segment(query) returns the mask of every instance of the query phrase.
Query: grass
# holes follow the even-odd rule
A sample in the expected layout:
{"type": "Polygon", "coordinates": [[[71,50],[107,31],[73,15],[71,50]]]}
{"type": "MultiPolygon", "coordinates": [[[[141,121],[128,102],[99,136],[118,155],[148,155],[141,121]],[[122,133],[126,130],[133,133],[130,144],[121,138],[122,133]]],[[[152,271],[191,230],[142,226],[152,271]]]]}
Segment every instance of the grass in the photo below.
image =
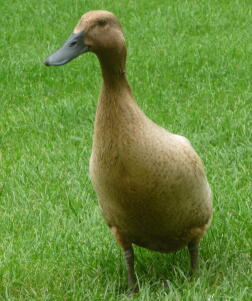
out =
{"type": "Polygon", "coordinates": [[[136,247],[136,265],[141,291],[133,300],[251,300],[251,220],[252,104],[251,69],[252,55],[252,5],[250,0],[167,1],[157,0],[143,1],[99,1],[95,0],[69,1],[2,0],[0,28],[1,39],[0,58],[0,233],[0,300],[127,300],[125,271],[123,257],[102,219],[95,194],[88,178],[88,162],[91,150],[93,123],[101,79],[97,59],[91,54],[84,55],[62,68],[45,68],[42,63],[43,59],[60,46],[69,35],[82,13],[92,9],[107,9],[116,13],[123,24],[129,50],[128,63],[128,77],[140,106],[151,119],[169,130],[189,138],[204,162],[214,195],[215,212],[212,225],[202,242],[200,271],[197,279],[189,281],[187,277],[188,257],[186,250],[167,255],[151,252],[136,247]],[[162,276],[170,280],[169,290],[162,288],[162,276]]]}

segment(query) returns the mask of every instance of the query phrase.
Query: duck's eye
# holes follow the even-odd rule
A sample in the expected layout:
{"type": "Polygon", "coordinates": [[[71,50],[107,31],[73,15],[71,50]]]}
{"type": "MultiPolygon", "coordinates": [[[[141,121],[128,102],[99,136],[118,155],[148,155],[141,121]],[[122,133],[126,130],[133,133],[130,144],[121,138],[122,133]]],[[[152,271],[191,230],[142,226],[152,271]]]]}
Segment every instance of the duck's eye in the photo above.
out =
{"type": "Polygon", "coordinates": [[[69,45],[71,47],[73,47],[77,42],[77,40],[72,41],[69,45]]]}
{"type": "Polygon", "coordinates": [[[99,19],[98,21],[98,25],[101,26],[103,26],[107,24],[107,21],[104,19],[99,19]]]}

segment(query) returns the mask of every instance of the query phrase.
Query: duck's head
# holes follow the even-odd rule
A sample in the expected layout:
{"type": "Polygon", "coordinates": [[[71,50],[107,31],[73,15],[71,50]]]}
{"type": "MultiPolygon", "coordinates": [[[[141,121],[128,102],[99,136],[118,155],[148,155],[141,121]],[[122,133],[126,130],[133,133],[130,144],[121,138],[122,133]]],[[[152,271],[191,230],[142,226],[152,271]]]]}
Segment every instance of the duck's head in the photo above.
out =
{"type": "Polygon", "coordinates": [[[98,10],[100,11],[91,11],[83,15],[72,33],[63,46],[47,58],[44,62],[46,66],[57,66],[65,64],[81,54],[87,52],[94,52],[99,58],[103,57],[108,60],[112,57],[116,58],[116,57],[126,53],[124,37],[122,31],[121,26],[117,18],[111,12],[98,10]]]}

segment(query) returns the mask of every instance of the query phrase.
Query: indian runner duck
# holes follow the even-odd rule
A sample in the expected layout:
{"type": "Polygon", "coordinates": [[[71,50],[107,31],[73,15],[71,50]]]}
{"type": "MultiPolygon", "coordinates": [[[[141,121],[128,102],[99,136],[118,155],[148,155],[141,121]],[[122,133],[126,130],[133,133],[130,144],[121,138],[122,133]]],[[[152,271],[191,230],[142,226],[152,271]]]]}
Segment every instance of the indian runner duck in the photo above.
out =
{"type": "Polygon", "coordinates": [[[126,57],[127,53],[124,37],[120,23],[113,13],[99,10],[89,12],[83,15],[69,38],[62,47],[46,59],[44,63],[48,66],[56,66],[65,64],[83,53],[92,52],[98,57],[102,72],[103,82],[95,119],[92,153],[90,160],[90,178],[98,197],[103,216],[115,237],[116,241],[124,251],[128,276],[128,287],[133,291],[138,291],[138,286],[134,266],[134,259],[133,244],[152,250],[162,252],[172,252],[188,246],[191,260],[191,272],[195,271],[198,259],[199,242],[210,224],[212,213],[212,200],[211,191],[207,180],[202,162],[189,141],[184,137],[172,133],[152,122],[143,112],[136,103],[126,76],[126,57]]]}

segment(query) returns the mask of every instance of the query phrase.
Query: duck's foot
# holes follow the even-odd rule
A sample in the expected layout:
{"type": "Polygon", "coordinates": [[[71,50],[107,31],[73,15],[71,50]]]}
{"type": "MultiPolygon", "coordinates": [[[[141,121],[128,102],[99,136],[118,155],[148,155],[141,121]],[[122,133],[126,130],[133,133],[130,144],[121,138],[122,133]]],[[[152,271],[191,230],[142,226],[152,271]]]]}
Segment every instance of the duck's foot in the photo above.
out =
{"type": "Polygon", "coordinates": [[[169,280],[167,279],[163,279],[163,288],[165,289],[169,289],[169,280]]]}
{"type": "Polygon", "coordinates": [[[138,292],[139,294],[139,288],[137,284],[135,287],[129,288],[128,293],[130,297],[132,297],[136,295],[138,292]]]}

